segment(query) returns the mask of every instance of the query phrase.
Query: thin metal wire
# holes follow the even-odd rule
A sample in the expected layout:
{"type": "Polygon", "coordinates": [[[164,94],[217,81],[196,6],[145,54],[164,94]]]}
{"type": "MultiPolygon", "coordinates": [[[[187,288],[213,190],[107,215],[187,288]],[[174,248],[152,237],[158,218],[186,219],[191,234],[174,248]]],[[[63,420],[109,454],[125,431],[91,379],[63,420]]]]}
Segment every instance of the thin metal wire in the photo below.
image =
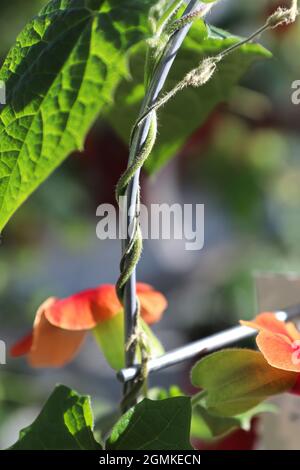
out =
{"type": "MultiPolygon", "coordinates": [[[[165,83],[170,70],[178,52],[192,24],[187,24],[181,29],[174,33],[165,51],[164,56],[161,61],[152,80],[141,108],[141,114],[156,101],[165,83]]],[[[136,294],[136,273],[135,269],[124,289],[125,330],[125,344],[130,344],[130,340],[134,332],[138,314],[136,294]]],[[[133,226],[136,210],[135,210],[138,198],[140,171],[139,169],[130,183],[126,192],[126,214],[127,238],[123,244],[123,253],[125,253],[128,247],[131,242],[131,238],[128,234],[128,228],[133,226]]],[[[151,123],[151,114],[137,130],[134,137],[129,158],[129,164],[133,160],[135,155],[140,151],[147,139],[151,123]]],[[[125,362],[127,367],[133,366],[136,355],[136,345],[133,341],[132,344],[127,348],[125,362]]],[[[191,0],[185,10],[184,15],[191,13],[202,3],[197,0],[191,0]]],[[[124,392],[127,393],[127,386],[124,392]]]]}
{"type": "MultiPolygon", "coordinates": [[[[257,331],[245,326],[237,326],[179,348],[169,352],[157,358],[152,359],[148,363],[148,372],[150,373],[164,369],[181,363],[190,359],[194,359],[223,347],[228,346],[242,340],[255,336],[256,332],[257,331]]],[[[276,313],[277,318],[283,321],[290,320],[299,316],[300,316],[300,304],[285,309],[276,313]]],[[[139,372],[139,366],[137,365],[118,371],[118,377],[120,381],[125,383],[135,378],[139,372]]]]}

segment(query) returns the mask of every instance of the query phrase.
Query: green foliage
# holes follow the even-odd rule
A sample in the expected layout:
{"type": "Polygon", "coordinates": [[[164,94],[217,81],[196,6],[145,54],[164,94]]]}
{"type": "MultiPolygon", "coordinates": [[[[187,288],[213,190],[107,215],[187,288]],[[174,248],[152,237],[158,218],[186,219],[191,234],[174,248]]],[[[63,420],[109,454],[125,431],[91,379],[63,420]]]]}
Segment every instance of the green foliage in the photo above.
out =
{"type": "MultiPolygon", "coordinates": [[[[239,428],[249,432],[253,418],[264,413],[275,413],[278,411],[276,406],[270,403],[262,403],[246,412],[230,417],[218,416],[209,412],[206,408],[197,403],[192,407],[191,433],[191,437],[197,439],[210,441],[223,436],[239,428]]],[[[173,384],[169,389],[157,388],[150,389],[148,395],[151,399],[158,400],[162,400],[175,397],[185,396],[181,389],[177,386],[173,384]]]]}
{"type": "Polygon", "coordinates": [[[198,439],[203,440],[210,440],[219,437],[228,433],[239,427],[239,421],[233,417],[226,417],[216,416],[209,413],[205,408],[200,405],[194,406],[193,412],[191,428],[191,433],[192,437],[198,439]]]}
{"type": "Polygon", "coordinates": [[[0,54],[3,58],[11,46],[14,42],[17,35],[23,27],[36,13],[42,7],[47,3],[47,0],[25,0],[13,0],[9,1],[2,1],[0,5],[0,54]]]}
{"type": "Polygon", "coordinates": [[[171,385],[168,389],[162,388],[161,387],[151,388],[148,392],[148,398],[150,398],[154,400],[162,400],[164,399],[185,396],[185,395],[181,389],[176,385],[171,385]]]}
{"type": "Polygon", "coordinates": [[[175,397],[157,401],[145,399],[140,403],[126,413],[115,426],[107,443],[107,449],[112,450],[188,450],[192,449],[189,441],[191,417],[191,408],[190,399],[186,397],[175,397]]]}
{"type": "MultiPolygon", "coordinates": [[[[111,107],[114,90],[127,73],[127,52],[148,36],[147,15],[152,1],[124,0],[121,5],[117,0],[52,0],[25,28],[7,57],[0,73],[0,79],[6,82],[7,102],[0,115],[0,230],[4,227],[14,212],[24,201],[72,151],[82,148],[86,133],[100,111],[106,111],[111,107]]],[[[147,165],[149,171],[155,171],[177,152],[191,133],[203,123],[216,104],[226,99],[230,90],[254,59],[269,55],[262,47],[251,44],[225,59],[212,81],[200,90],[188,89],[181,94],[161,112],[162,125],[158,143],[147,165]]],[[[178,57],[175,69],[168,82],[168,87],[172,86],[205,55],[219,52],[238,40],[221,31],[208,29],[198,20],[178,57]]],[[[127,140],[144,92],[144,57],[140,51],[132,56],[134,82],[124,82],[117,95],[117,100],[110,117],[118,132],[127,140]]]]}
{"type": "Polygon", "coordinates": [[[6,83],[7,97],[7,105],[1,110],[0,119],[0,230],[4,227],[14,212],[25,200],[72,151],[82,148],[86,133],[99,112],[107,108],[111,104],[114,91],[119,82],[127,73],[126,60],[128,50],[148,35],[147,16],[152,0],[52,0],[41,11],[25,28],[17,39],[16,45],[11,49],[0,73],[0,79],[6,83]]]}
{"type": "Polygon", "coordinates": [[[294,386],[297,377],[296,373],[282,370],[271,367],[260,352],[244,349],[228,349],[210,355],[201,360],[193,367],[191,376],[193,385],[205,390],[199,395],[199,404],[205,408],[210,413],[221,416],[228,417],[234,416],[245,412],[251,409],[263,401],[270,396],[282,393],[290,389],[294,386]]]}
{"type": "Polygon", "coordinates": [[[93,417],[89,397],[79,395],[74,391],[62,385],[56,388],[46,403],[40,414],[33,424],[21,431],[18,442],[11,447],[10,450],[101,450],[100,444],[95,441],[92,430],[93,426],[93,417]]]}
{"type": "MultiPolygon", "coordinates": [[[[273,413],[277,412],[277,407],[269,403],[262,403],[246,412],[230,417],[218,416],[209,412],[206,408],[197,403],[192,408],[191,433],[191,437],[197,439],[210,441],[225,435],[236,429],[240,428],[246,431],[249,431],[251,427],[251,423],[253,418],[264,413],[273,413]]],[[[175,397],[185,396],[181,389],[177,386],[173,384],[169,389],[157,388],[150,389],[148,393],[149,398],[156,400],[162,400],[175,397]]]]}
{"type": "Polygon", "coordinates": [[[236,429],[240,428],[248,432],[251,426],[251,422],[254,417],[267,412],[275,413],[277,410],[274,405],[267,403],[262,403],[256,407],[242,414],[230,417],[217,416],[209,413],[204,407],[198,404],[193,407],[193,412],[191,430],[191,437],[203,440],[209,440],[223,436],[236,429]]]}
{"type": "MultiPolygon", "coordinates": [[[[196,89],[191,87],[181,92],[165,106],[165,108],[159,111],[159,132],[158,139],[150,157],[146,163],[147,170],[151,173],[158,170],[162,166],[179,151],[189,136],[204,123],[217,104],[227,100],[232,89],[252,63],[258,59],[270,57],[270,53],[259,44],[247,44],[234,53],[225,58],[219,65],[214,77],[205,85],[196,89]]],[[[170,74],[165,89],[172,89],[183,76],[191,69],[196,66],[203,57],[217,54],[241,39],[219,29],[205,26],[204,21],[198,20],[193,26],[176,59],[176,63],[170,74]]],[[[144,95],[144,47],[139,47],[131,60],[131,69],[132,79],[121,83],[116,96],[116,105],[109,115],[110,122],[127,143],[131,127],[134,123],[138,114],[141,100],[144,95]],[[117,110],[125,110],[121,113],[117,110]]]]}
{"type": "MultiPolygon", "coordinates": [[[[73,150],[82,148],[86,133],[100,112],[109,112],[109,119],[121,136],[127,141],[144,95],[144,66],[145,40],[149,35],[147,16],[153,0],[52,0],[26,27],[10,52],[0,72],[0,79],[6,82],[7,104],[0,112],[0,230],[4,227],[12,215],[25,200],[73,150]],[[132,81],[128,80],[127,63],[131,51],[132,81]],[[115,104],[113,100],[114,92],[121,82],[115,104]]],[[[190,431],[192,418],[192,435],[202,439],[218,437],[238,427],[248,429],[253,416],[268,409],[259,404],[268,397],[289,390],[295,383],[297,374],[272,368],[258,352],[243,350],[226,350],[206,357],[193,368],[192,379],[194,385],[204,389],[195,404],[192,417],[191,400],[177,388],[157,392],[156,401],[145,399],[125,414],[114,427],[106,447],[113,450],[190,450],[190,431]]],[[[228,98],[231,90],[254,60],[271,55],[262,47],[249,43],[220,63],[213,79],[201,89],[188,88],[159,112],[161,126],[158,143],[147,163],[149,173],[156,171],[178,152],[188,138],[207,118],[216,105],[228,98]]],[[[93,433],[93,418],[89,398],[60,385],[55,390],[34,423],[21,431],[19,440],[11,450],[35,449],[102,450],[93,433]]],[[[181,50],[165,88],[170,89],[204,57],[219,53],[240,39],[218,29],[210,27],[200,20],[194,25],[181,50]]],[[[121,314],[95,328],[94,334],[109,363],[117,370],[124,366],[123,338],[124,334],[123,315],[121,314]]],[[[148,337],[153,356],[164,353],[160,343],[143,321],[142,326],[148,337]]],[[[112,412],[104,426],[109,426],[117,414],[112,412]]],[[[210,4],[216,0],[203,0],[210,4]]]]}

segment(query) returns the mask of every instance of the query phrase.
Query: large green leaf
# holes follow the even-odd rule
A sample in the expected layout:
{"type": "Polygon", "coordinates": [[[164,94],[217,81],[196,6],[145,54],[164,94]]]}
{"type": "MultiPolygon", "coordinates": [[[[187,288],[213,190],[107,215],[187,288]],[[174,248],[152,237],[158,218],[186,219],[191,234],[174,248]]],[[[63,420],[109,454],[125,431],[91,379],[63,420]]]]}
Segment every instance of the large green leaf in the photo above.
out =
{"type": "MultiPolygon", "coordinates": [[[[159,130],[157,142],[146,164],[146,168],[150,173],[156,171],[178,152],[189,136],[203,124],[216,105],[227,100],[232,89],[237,83],[245,72],[254,61],[260,58],[270,57],[270,53],[260,45],[254,44],[248,44],[229,56],[220,63],[217,71],[211,81],[199,89],[189,88],[180,93],[159,112],[159,130]]],[[[177,57],[166,85],[166,89],[171,89],[179,80],[183,78],[184,74],[197,65],[202,57],[209,55],[217,54],[240,39],[216,28],[207,28],[203,22],[198,20],[192,28],[177,57]]],[[[144,52],[142,46],[131,59],[131,70],[132,80],[123,82],[119,88],[116,97],[116,106],[109,115],[110,123],[127,143],[131,127],[136,119],[144,92],[143,80],[144,76],[144,52]]]]}
{"type": "Polygon", "coordinates": [[[92,430],[93,426],[93,417],[89,397],[79,395],[74,391],[64,386],[58,386],[49,398],[40,414],[33,424],[21,431],[18,442],[11,447],[10,450],[101,450],[100,444],[95,441],[92,430]]]}
{"type": "Polygon", "coordinates": [[[11,50],[0,72],[0,79],[6,83],[7,103],[0,115],[0,230],[4,227],[14,212],[54,169],[74,150],[82,148],[86,133],[100,111],[112,103],[114,90],[119,82],[127,73],[127,53],[130,48],[148,36],[147,17],[149,7],[153,4],[153,0],[52,0],[25,28],[18,38],[16,44],[11,50]]]}
{"type": "Polygon", "coordinates": [[[191,408],[190,399],[186,397],[175,397],[157,401],[145,399],[140,403],[126,413],[115,426],[107,443],[107,449],[112,450],[188,450],[192,449],[189,439],[190,434],[191,412],[191,408]]]}
{"type": "Polygon", "coordinates": [[[194,386],[204,389],[199,398],[199,404],[207,409],[207,412],[226,417],[233,416],[246,412],[270,396],[285,392],[293,387],[297,378],[297,373],[286,371],[271,367],[260,352],[244,349],[228,349],[210,355],[199,361],[192,369],[192,382],[194,386]]]}

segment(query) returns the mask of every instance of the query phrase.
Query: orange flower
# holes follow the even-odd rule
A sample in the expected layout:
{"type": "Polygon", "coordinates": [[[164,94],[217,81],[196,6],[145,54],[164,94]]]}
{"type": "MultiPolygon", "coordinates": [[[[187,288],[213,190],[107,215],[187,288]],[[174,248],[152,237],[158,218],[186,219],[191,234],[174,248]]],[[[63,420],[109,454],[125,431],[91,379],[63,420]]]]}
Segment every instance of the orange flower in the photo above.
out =
{"type": "Polygon", "coordinates": [[[258,330],[259,333],[256,339],[257,344],[260,350],[270,365],[277,368],[289,371],[300,372],[300,333],[292,322],[285,323],[277,319],[274,313],[262,313],[256,317],[253,321],[241,321],[241,324],[258,330]]]}
{"type": "MultiPolygon", "coordinates": [[[[39,307],[35,319],[32,332],[17,343],[11,348],[11,356],[16,357],[26,354],[29,362],[33,367],[61,367],[70,361],[79,350],[88,331],[122,312],[122,306],[117,296],[113,285],[103,285],[96,288],[81,292],[64,299],[49,298],[39,307]]],[[[146,284],[138,283],[137,288],[137,294],[140,301],[142,318],[149,324],[159,321],[167,305],[166,299],[162,294],[146,284]]]]}

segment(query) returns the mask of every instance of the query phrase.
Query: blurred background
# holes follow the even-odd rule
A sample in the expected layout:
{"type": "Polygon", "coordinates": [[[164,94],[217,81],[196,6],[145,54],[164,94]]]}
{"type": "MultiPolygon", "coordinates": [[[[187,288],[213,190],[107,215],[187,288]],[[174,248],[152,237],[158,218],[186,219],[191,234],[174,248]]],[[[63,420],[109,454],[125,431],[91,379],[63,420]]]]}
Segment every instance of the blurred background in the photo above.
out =
{"type": "MultiPolygon", "coordinates": [[[[157,175],[143,180],[143,202],[205,203],[205,248],[198,252],[185,251],[184,244],[176,241],[147,241],[138,272],[139,279],[150,283],[165,293],[169,301],[169,308],[161,324],[155,328],[159,337],[168,349],[234,325],[241,318],[251,318],[256,311],[253,276],[257,272],[300,272],[300,232],[299,223],[300,201],[300,107],[291,103],[292,82],[300,78],[300,22],[290,27],[282,27],[265,35],[260,41],[274,52],[274,59],[256,63],[233,93],[229,102],[218,107],[203,126],[192,136],[180,153],[157,175]]],[[[113,283],[117,280],[120,249],[118,241],[99,241],[96,237],[96,209],[99,204],[113,202],[115,185],[126,164],[129,150],[105,121],[98,121],[87,137],[85,151],[71,156],[40,188],[15,215],[3,233],[0,261],[0,338],[10,345],[30,329],[37,308],[47,296],[64,297],[80,290],[103,283],[113,283]]],[[[91,338],[74,362],[62,370],[31,370],[24,360],[14,360],[8,357],[6,366],[0,366],[0,447],[5,448],[17,439],[19,430],[32,422],[56,383],[62,383],[91,395],[97,416],[108,413],[121,394],[113,373],[100,356],[91,338]]],[[[209,19],[213,23],[240,35],[252,32],[280,2],[267,0],[244,2],[224,0],[209,19]]],[[[2,0],[0,4],[0,54],[3,60],[18,32],[46,1],[42,0],[2,0]]],[[[276,436],[265,439],[258,436],[269,423],[263,422],[249,433],[237,432],[225,441],[214,446],[236,449],[252,446],[270,449],[284,446],[276,436]]],[[[191,391],[188,378],[189,364],[166,371],[152,378],[152,385],[178,383],[187,392],[191,391]]],[[[287,439],[286,448],[300,448],[300,444],[287,439]]],[[[284,417],[273,418],[271,427],[277,426],[284,417]]],[[[298,414],[298,434],[300,421],[298,414]]]]}

